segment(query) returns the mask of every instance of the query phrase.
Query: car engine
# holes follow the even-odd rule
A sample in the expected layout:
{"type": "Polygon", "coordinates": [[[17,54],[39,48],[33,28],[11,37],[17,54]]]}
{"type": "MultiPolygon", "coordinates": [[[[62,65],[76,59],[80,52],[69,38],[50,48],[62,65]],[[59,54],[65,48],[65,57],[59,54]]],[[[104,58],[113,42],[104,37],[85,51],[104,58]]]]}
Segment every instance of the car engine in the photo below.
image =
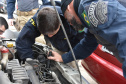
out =
{"type": "MultiPolygon", "coordinates": [[[[0,41],[0,46],[2,46],[0,57],[1,58],[0,61],[0,84],[81,84],[80,77],[80,75],[77,70],[65,64],[57,62],[50,60],[47,59],[47,54],[48,52],[51,57],[52,55],[50,54],[52,54],[50,50],[52,50],[49,46],[41,44],[42,43],[35,43],[32,47],[32,51],[33,49],[35,59],[28,58],[25,60],[24,61],[20,60],[16,51],[15,40],[13,39],[4,39],[0,41]],[[10,46],[12,47],[8,47],[7,44],[10,46]],[[13,46],[9,45],[12,44],[13,44],[13,46]],[[8,48],[8,52],[7,50],[8,48]]],[[[82,77],[82,84],[89,84],[86,80],[86,79],[82,77]]]]}

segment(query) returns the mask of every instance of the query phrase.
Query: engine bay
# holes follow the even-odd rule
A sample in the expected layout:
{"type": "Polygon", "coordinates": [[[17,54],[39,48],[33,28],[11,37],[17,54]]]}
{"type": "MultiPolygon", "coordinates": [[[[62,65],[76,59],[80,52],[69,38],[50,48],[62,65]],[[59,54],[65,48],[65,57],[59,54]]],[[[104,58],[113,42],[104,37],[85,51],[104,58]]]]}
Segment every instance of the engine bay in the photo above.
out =
{"type": "MultiPolygon", "coordinates": [[[[34,53],[34,55],[35,59],[27,58],[27,59],[22,61],[18,56],[17,52],[16,51],[15,40],[13,39],[5,39],[0,41],[1,45],[2,46],[7,49],[9,50],[9,52],[1,51],[1,55],[0,56],[1,60],[0,67],[0,84],[81,84],[80,79],[80,75],[77,70],[63,63],[61,63],[50,60],[47,59],[47,53],[49,53],[51,57],[51,51],[49,50],[52,50],[49,46],[41,44],[42,43],[36,43],[32,46],[32,50],[34,53]],[[14,46],[10,48],[8,48],[7,44],[11,43],[9,44],[13,43],[14,46]]],[[[89,84],[87,80],[86,79],[82,77],[82,84],[89,84]]]]}

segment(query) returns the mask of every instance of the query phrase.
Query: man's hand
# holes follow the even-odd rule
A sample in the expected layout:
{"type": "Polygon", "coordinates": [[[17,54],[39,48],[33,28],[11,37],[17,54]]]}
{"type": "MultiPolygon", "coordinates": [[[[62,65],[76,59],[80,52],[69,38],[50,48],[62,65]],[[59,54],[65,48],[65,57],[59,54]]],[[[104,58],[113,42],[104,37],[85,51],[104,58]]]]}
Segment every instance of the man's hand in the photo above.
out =
{"type": "Polygon", "coordinates": [[[13,19],[8,19],[8,24],[11,26],[13,26],[13,19]]]}
{"type": "Polygon", "coordinates": [[[49,56],[48,59],[53,60],[59,62],[63,62],[61,55],[56,52],[52,51],[52,55],[54,56],[49,56]]]}

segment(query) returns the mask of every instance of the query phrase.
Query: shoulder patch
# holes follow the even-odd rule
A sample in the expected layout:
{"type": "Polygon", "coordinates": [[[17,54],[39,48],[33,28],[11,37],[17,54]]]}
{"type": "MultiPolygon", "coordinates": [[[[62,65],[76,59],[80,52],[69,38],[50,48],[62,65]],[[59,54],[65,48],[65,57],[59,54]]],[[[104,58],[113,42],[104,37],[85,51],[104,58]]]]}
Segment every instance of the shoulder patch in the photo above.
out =
{"type": "Polygon", "coordinates": [[[36,27],[34,19],[31,18],[30,21],[31,24],[36,27]]]}
{"type": "Polygon", "coordinates": [[[97,3],[93,2],[90,4],[88,11],[88,16],[89,20],[94,27],[96,27],[100,24],[104,24],[107,20],[107,3],[104,1],[99,0],[97,3]]]}
{"type": "Polygon", "coordinates": [[[102,24],[105,23],[105,22],[107,18],[106,13],[107,15],[107,4],[103,1],[98,1],[96,8],[96,15],[98,19],[102,24]]]}
{"type": "Polygon", "coordinates": [[[84,10],[82,14],[81,14],[84,20],[88,25],[89,27],[90,25],[90,23],[86,13],[85,10],[84,10]]]}
{"type": "Polygon", "coordinates": [[[91,23],[96,27],[97,27],[98,23],[98,21],[96,17],[95,16],[95,11],[94,13],[95,9],[96,5],[97,7],[97,3],[92,2],[89,8],[88,12],[88,16],[91,23]]]}

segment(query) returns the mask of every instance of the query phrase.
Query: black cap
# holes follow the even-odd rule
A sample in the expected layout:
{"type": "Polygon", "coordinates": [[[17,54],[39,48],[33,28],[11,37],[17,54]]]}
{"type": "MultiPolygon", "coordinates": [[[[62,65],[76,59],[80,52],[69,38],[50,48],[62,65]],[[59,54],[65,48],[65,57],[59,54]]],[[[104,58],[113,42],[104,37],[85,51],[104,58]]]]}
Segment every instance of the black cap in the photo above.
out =
{"type": "Polygon", "coordinates": [[[77,15],[78,15],[78,9],[80,2],[80,0],[74,0],[73,6],[74,4],[74,9],[77,15]]]}
{"type": "MultiPolygon", "coordinates": [[[[72,1],[73,0],[61,0],[61,9],[64,15],[65,10],[66,12],[67,7],[72,1]]],[[[80,0],[74,0],[73,7],[74,5],[74,9],[77,15],[78,15],[78,9],[80,2],[80,0]]]]}
{"type": "Polygon", "coordinates": [[[73,0],[61,0],[61,9],[64,15],[65,10],[66,12],[67,7],[72,1],[73,0]]]}

